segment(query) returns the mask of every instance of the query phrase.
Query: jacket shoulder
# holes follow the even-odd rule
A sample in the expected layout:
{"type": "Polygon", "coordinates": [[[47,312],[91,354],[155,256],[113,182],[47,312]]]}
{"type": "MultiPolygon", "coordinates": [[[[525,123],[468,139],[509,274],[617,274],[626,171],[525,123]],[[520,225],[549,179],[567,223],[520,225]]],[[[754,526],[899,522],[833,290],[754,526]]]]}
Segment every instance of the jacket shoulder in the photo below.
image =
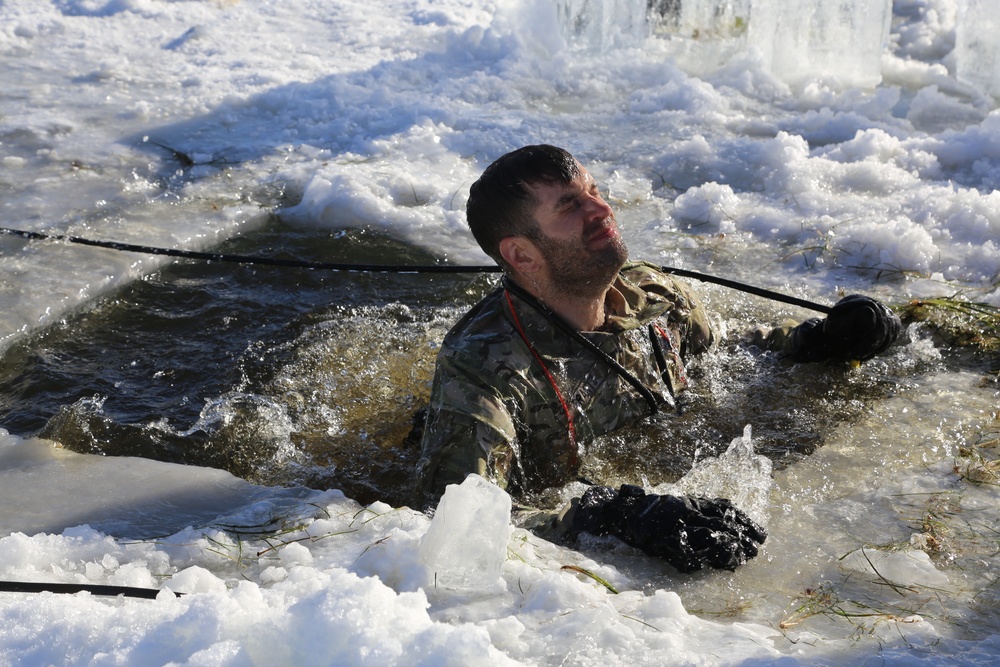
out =
{"type": "Polygon", "coordinates": [[[509,321],[504,312],[503,297],[504,289],[498,288],[484,297],[463,315],[452,327],[445,336],[442,343],[442,351],[466,348],[470,343],[476,346],[509,339],[512,329],[509,321]]]}

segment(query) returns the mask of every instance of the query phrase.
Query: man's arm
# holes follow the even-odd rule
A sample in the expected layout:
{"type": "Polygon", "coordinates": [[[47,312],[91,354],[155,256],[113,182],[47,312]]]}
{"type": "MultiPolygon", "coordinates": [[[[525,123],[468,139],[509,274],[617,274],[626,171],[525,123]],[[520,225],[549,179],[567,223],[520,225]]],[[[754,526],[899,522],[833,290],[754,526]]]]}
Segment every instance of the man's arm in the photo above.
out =
{"type": "Polygon", "coordinates": [[[455,351],[444,347],[438,357],[429,408],[422,440],[422,453],[419,465],[420,488],[427,502],[434,503],[439,499],[447,485],[461,483],[469,473],[476,473],[506,489],[515,463],[514,457],[516,434],[513,420],[496,387],[498,377],[487,377],[482,363],[477,364],[455,351]]]}
{"type": "Polygon", "coordinates": [[[751,344],[764,349],[781,352],[797,362],[834,361],[862,362],[885,352],[895,341],[903,328],[897,315],[879,301],[860,295],[850,295],[840,300],[824,318],[811,318],[800,324],[788,322],[769,331],[759,330],[752,333],[751,344]]]}

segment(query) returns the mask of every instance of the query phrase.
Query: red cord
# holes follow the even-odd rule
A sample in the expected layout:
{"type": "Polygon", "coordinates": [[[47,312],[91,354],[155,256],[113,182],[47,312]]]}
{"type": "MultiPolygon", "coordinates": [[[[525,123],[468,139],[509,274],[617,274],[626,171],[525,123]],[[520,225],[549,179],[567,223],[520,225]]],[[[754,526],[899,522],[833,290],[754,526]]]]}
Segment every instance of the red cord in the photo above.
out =
{"type": "Polygon", "coordinates": [[[554,390],[566,416],[569,440],[574,453],[572,460],[573,465],[577,462],[576,452],[577,448],[574,422],[571,410],[563,396],[554,377],[526,335],[515,309],[509,290],[505,290],[505,295],[512,315],[515,328],[539,364],[554,390]]]}
{"type": "Polygon", "coordinates": [[[670,333],[661,328],[658,324],[654,324],[655,329],[667,343],[670,353],[675,363],[678,373],[678,379],[685,388],[688,384],[688,380],[684,366],[676,347],[677,347],[673,338],[670,333]]]}

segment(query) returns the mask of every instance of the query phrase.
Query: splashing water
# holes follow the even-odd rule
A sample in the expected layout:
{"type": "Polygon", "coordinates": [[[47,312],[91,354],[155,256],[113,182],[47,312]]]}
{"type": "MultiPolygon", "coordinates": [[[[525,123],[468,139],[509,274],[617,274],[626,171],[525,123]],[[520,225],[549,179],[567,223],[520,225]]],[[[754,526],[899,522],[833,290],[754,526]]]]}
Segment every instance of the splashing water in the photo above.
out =
{"type": "Polygon", "coordinates": [[[675,484],[663,485],[654,489],[655,493],[679,495],[698,495],[713,498],[727,498],[765,528],[769,514],[772,484],[772,463],[766,457],[755,453],[752,437],[752,426],[746,425],[742,436],[734,439],[726,451],[716,457],[712,457],[697,461],[691,471],[675,484]]]}

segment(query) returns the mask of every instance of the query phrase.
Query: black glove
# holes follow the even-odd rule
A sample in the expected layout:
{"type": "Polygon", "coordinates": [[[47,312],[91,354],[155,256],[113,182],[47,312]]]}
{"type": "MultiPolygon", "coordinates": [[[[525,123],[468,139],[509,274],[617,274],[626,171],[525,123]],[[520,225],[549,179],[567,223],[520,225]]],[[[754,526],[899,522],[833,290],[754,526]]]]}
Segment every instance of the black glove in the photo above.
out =
{"type": "Polygon", "coordinates": [[[861,295],[850,295],[840,300],[831,310],[825,319],[813,318],[796,327],[793,333],[793,358],[798,361],[865,361],[885,351],[897,338],[902,328],[900,320],[890,309],[877,300],[861,295]]]}
{"type": "Polygon", "coordinates": [[[591,487],[582,497],[573,518],[571,529],[573,536],[585,531],[595,535],[612,535],[652,556],[662,558],[682,572],[694,572],[705,565],[732,570],[757,555],[758,545],[766,540],[767,532],[727,499],[646,494],[642,488],[624,484],[618,491],[602,486],[591,487]]]}

